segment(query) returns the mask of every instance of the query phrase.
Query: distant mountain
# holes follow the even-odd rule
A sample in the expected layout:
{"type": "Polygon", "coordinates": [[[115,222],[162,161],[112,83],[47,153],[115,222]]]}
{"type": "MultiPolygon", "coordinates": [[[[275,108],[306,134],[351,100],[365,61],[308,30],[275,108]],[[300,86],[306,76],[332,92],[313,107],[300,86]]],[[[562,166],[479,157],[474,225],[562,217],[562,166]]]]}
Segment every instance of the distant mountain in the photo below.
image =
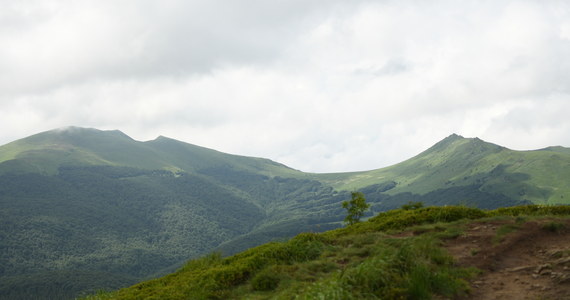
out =
{"type": "MultiPolygon", "coordinates": [[[[570,204],[570,149],[558,146],[531,151],[515,151],[474,138],[466,138],[453,134],[415,157],[390,167],[364,172],[326,175],[321,177],[321,181],[338,189],[360,189],[389,179],[397,184],[387,194],[394,195],[407,192],[420,195],[424,195],[439,190],[475,187],[479,191],[496,195],[503,195],[516,201],[528,201],[538,204],[570,204]]],[[[473,205],[479,204],[466,197],[467,202],[473,205]]]]}
{"type": "Polygon", "coordinates": [[[305,231],[323,231],[341,226],[345,213],[339,203],[349,198],[352,190],[362,190],[372,206],[368,215],[398,207],[410,201],[421,201],[427,204],[464,204],[487,209],[526,203],[568,203],[570,198],[570,149],[561,147],[551,147],[535,151],[517,152],[479,140],[452,135],[412,159],[387,168],[363,172],[328,174],[304,173],[267,159],[232,155],[163,137],[147,142],[136,141],[121,132],[69,127],[36,134],[0,147],[0,299],[27,299],[46,294],[46,298],[71,299],[80,292],[123,286],[148,277],[172,271],[188,259],[216,249],[228,255],[274,239],[286,238],[305,231]]]}
{"type": "Polygon", "coordinates": [[[279,175],[293,175],[302,173],[266,159],[232,155],[166,138],[161,136],[154,140],[146,142],[140,142],[134,140],[118,130],[108,131],[75,127],[67,127],[60,129],[44,132],[8,144],[0,147],[0,173],[6,173],[10,172],[21,173],[31,172],[45,174],[57,174],[60,166],[118,166],[156,170],[167,170],[173,172],[194,172],[204,169],[222,166],[229,166],[236,169],[274,176],[279,175]]]}

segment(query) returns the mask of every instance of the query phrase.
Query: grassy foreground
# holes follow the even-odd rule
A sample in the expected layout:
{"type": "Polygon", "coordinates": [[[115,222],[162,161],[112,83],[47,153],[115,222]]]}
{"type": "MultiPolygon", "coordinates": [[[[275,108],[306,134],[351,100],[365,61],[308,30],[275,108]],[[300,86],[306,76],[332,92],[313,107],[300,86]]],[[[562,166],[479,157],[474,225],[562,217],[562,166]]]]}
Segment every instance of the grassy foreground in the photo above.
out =
{"type": "Polygon", "coordinates": [[[303,233],[287,241],[264,244],[225,259],[215,253],[189,262],[177,272],[161,278],[140,283],[134,286],[113,292],[103,292],[83,298],[88,300],[97,299],[416,299],[449,298],[469,293],[470,289],[467,280],[477,274],[478,270],[455,267],[452,257],[441,247],[443,240],[460,236],[463,226],[471,220],[501,216],[529,216],[570,215],[570,206],[544,206],[530,205],[505,208],[488,211],[461,206],[454,206],[398,209],[382,213],[366,221],[348,227],[322,233],[303,233]],[[410,235],[399,232],[413,230],[422,234],[410,235]]]}

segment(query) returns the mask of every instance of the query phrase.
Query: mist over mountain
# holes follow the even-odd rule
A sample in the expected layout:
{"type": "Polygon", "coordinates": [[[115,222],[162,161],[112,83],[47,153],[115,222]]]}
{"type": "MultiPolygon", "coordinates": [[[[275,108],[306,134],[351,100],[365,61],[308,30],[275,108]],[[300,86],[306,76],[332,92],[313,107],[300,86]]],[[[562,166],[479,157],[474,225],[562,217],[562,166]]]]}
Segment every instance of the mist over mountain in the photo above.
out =
{"type": "Polygon", "coordinates": [[[568,204],[570,200],[570,149],[558,146],[532,151],[515,151],[477,139],[451,135],[415,157],[390,167],[363,172],[318,174],[301,172],[267,159],[227,154],[165,137],[143,142],[134,140],[122,132],[70,127],[40,133],[0,147],[0,299],[52,298],[71,299],[79,293],[105,288],[113,289],[174,270],[188,259],[217,249],[228,255],[271,240],[290,237],[301,232],[326,230],[341,227],[345,212],[339,203],[350,198],[350,191],[362,191],[372,207],[367,216],[398,207],[410,201],[421,201],[428,205],[464,204],[481,208],[494,208],[528,203],[547,204],[568,204]]]}

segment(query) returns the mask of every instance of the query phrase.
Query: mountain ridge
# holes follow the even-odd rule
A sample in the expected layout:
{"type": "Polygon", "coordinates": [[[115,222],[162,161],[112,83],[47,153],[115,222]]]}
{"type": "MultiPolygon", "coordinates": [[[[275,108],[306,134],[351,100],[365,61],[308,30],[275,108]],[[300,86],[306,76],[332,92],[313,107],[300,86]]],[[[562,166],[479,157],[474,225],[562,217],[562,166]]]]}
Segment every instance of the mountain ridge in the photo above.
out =
{"type": "MultiPolygon", "coordinates": [[[[18,152],[17,147],[9,147],[22,144],[27,144],[29,150],[49,149],[56,150],[67,149],[70,145],[85,148],[88,146],[93,147],[94,145],[85,144],[84,137],[87,134],[89,138],[98,137],[98,142],[104,142],[106,138],[119,138],[127,142],[131,142],[134,144],[149,146],[166,142],[171,143],[180,143],[192,148],[216,153],[231,156],[260,159],[269,161],[275,164],[295,171],[302,172],[280,163],[266,158],[260,158],[235,154],[230,154],[213,149],[200,146],[161,135],[152,140],[144,141],[139,141],[132,138],[120,130],[101,130],[93,128],[86,128],[74,126],[67,126],[46,131],[24,138],[16,140],[0,146],[0,163],[16,158],[15,155],[25,151],[18,152]],[[53,141],[50,144],[42,143],[44,140],[53,141]],[[53,143],[54,137],[56,141],[61,142],[61,144],[53,143]]],[[[320,173],[304,172],[306,174],[325,175],[330,174],[358,174],[376,171],[389,168],[407,161],[424,156],[430,153],[437,152],[445,148],[456,147],[470,142],[473,148],[476,145],[483,148],[498,150],[507,150],[519,152],[548,151],[570,153],[570,148],[559,146],[549,146],[540,149],[519,151],[509,149],[505,147],[484,141],[477,137],[469,138],[453,133],[436,143],[432,146],[407,160],[389,166],[378,168],[373,168],[367,171],[331,172],[320,173]]],[[[109,163],[109,160],[100,159],[99,163],[109,163]]],[[[157,166],[146,166],[146,168],[152,168],[157,166]]],[[[154,153],[158,155],[163,153],[154,153]]]]}
{"type": "Polygon", "coordinates": [[[487,209],[524,204],[570,204],[570,148],[550,147],[533,151],[516,151],[480,140],[452,134],[410,159],[385,168],[346,173],[305,173],[268,159],[229,154],[161,136],[149,141],[136,141],[119,130],[107,131],[69,126],[63,130],[47,131],[0,146],[0,236],[6,237],[0,248],[0,280],[12,284],[0,286],[0,296],[26,293],[17,287],[26,286],[25,277],[54,291],[57,277],[45,274],[81,274],[80,284],[69,289],[65,297],[70,299],[94,286],[113,288],[103,274],[110,274],[125,284],[179,267],[182,262],[215,249],[226,255],[235,253],[266,242],[288,238],[302,232],[317,232],[341,227],[345,213],[340,204],[350,198],[350,191],[363,191],[371,207],[365,218],[400,206],[411,201],[434,205],[464,204],[487,209]]]}
{"type": "Polygon", "coordinates": [[[443,188],[450,186],[480,185],[485,189],[492,192],[497,192],[501,189],[498,185],[511,185],[509,195],[517,199],[533,201],[537,203],[565,203],[564,196],[570,194],[570,186],[564,179],[570,176],[568,169],[570,165],[570,149],[558,146],[528,151],[519,151],[513,150],[475,138],[464,138],[457,135],[452,135],[417,155],[405,161],[385,168],[333,177],[335,181],[327,181],[335,188],[348,190],[361,188],[387,178],[398,182],[398,186],[387,193],[396,193],[409,192],[419,194],[425,194],[437,188],[443,188]],[[531,194],[524,192],[527,181],[537,181],[536,187],[540,187],[553,192],[552,196],[546,196],[541,192],[533,188],[531,194]],[[507,172],[513,174],[523,170],[529,176],[506,175],[501,173],[507,172]],[[549,163],[557,158],[559,163],[555,164],[549,163]],[[518,185],[518,191],[511,189],[518,185]],[[545,167],[550,171],[545,173],[545,167]]]}
{"type": "Polygon", "coordinates": [[[338,191],[347,191],[360,189],[370,185],[395,182],[395,187],[386,193],[391,194],[408,192],[423,195],[434,190],[457,186],[480,185],[482,190],[501,193],[501,181],[495,178],[489,182],[490,174],[496,177],[505,171],[513,173],[524,169],[527,178],[515,175],[519,191],[509,191],[509,197],[540,203],[559,203],[570,190],[568,185],[540,170],[540,165],[557,169],[554,174],[563,173],[562,179],[570,175],[564,168],[569,165],[567,154],[570,154],[570,148],[552,146],[536,150],[516,151],[476,138],[466,138],[455,133],[448,136],[427,149],[409,159],[387,167],[355,172],[329,173],[306,173],[268,159],[229,154],[162,136],[149,141],[137,141],[118,130],[103,131],[98,129],[69,126],[40,133],[0,146],[0,174],[8,172],[37,172],[56,175],[59,166],[100,165],[123,166],[154,170],[166,170],[174,173],[189,172],[195,174],[210,173],[214,170],[253,172],[272,178],[276,176],[315,180],[332,187],[338,191]],[[529,189],[525,185],[530,179],[539,182],[529,189]],[[548,160],[559,160],[559,165],[549,165],[548,160]]]}
{"type": "MultiPolygon", "coordinates": [[[[58,167],[53,165],[53,161],[60,164],[87,165],[110,165],[136,167],[147,169],[163,169],[175,172],[190,171],[195,167],[186,163],[182,169],[178,166],[174,166],[169,162],[163,161],[162,157],[169,157],[169,150],[179,150],[187,153],[178,154],[183,155],[191,154],[200,158],[194,159],[194,163],[198,165],[213,156],[212,160],[223,160],[227,161],[229,157],[239,160],[245,160],[249,158],[258,162],[258,168],[265,169],[261,165],[265,163],[272,166],[268,168],[267,172],[276,171],[275,168],[282,168],[287,169],[286,173],[294,173],[298,171],[279,163],[266,159],[230,154],[161,136],[149,141],[137,141],[118,130],[103,131],[98,129],[69,126],[40,133],[0,146],[0,164],[13,160],[22,160],[34,166],[33,170],[40,170],[49,174],[55,174],[58,167]],[[38,158],[47,152],[51,153],[50,162],[38,158]],[[165,149],[168,145],[171,149],[165,149]]],[[[175,160],[180,161],[180,157],[174,157],[175,160]]],[[[0,173],[3,171],[0,165],[0,173]]]]}

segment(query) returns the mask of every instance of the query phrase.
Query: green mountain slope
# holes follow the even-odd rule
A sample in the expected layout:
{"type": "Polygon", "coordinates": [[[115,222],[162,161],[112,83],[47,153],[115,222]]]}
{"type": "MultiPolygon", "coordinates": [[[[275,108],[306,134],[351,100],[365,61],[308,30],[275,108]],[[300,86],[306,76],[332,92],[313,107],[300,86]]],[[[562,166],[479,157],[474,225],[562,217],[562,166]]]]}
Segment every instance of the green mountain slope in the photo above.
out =
{"type": "Polygon", "coordinates": [[[365,172],[330,174],[314,174],[304,173],[267,159],[232,155],[163,137],[147,142],[136,141],[121,132],[71,127],[40,133],[0,147],[0,282],[0,299],[30,299],[28,290],[47,291],[60,290],[61,278],[67,278],[76,272],[78,280],[55,298],[63,299],[97,288],[113,288],[174,270],[186,260],[216,249],[225,254],[232,254],[269,241],[289,238],[301,232],[318,232],[340,227],[345,214],[339,203],[350,198],[350,190],[362,191],[372,206],[366,217],[395,208],[410,201],[421,201],[429,205],[465,204],[490,209],[528,203],[567,203],[570,193],[568,185],[570,153],[567,148],[553,147],[527,152],[517,152],[478,140],[452,135],[414,158],[391,167],[365,172]]]}
{"type": "Polygon", "coordinates": [[[477,186],[478,190],[494,194],[501,194],[516,200],[526,200],[535,203],[543,203],[562,204],[569,203],[570,187],[570,148],[553,147],[532,151],[515,151],[486,142],[476,138],[470,139],[455,135],[451,135],[427,150],[408,160],[390,167],[364,172],[337,174],[325,174],[316,176],[337,189],[359,189],[379,182],[392,181],[397,184],[387,193],[393,195],[408,192],[423,195],[436,190],[457,187],[477,186]]]}
{"type": "MultiPolygon", "coordinates": [[[[302,173],[266,159],[252,158],[227,154],[162,137],[150,142],[138,142],[118,131],[105,131],[72,127],[38,134],[0,147],[0,264],[0,278],[11,285],[0,285],[0,298],[16,299],[20,290],[23,299],[29,299],[30,282],[37,282],[36,290],[58,290],[52,286],[60,274],[80,273],[81,282],[69,286],[75,293],[84,289],[110,287],[108,277],[113,276],[123,284],[132,283],[199,254],[206,252],[226,241],[249,232],[267,216],[257,202],[261,201],[236,188],[222,184],[212,177],[201,173],[220,168],[257,176],[302,176],[302,173]]],[[[73,295],[73,291],[64,291],[64,295],[73,295]]]]}
{"type": "Polygon", "coordinates": [[[144,142],[135,141],[120,131],[104,131],[75,127],[70,127],[61,129],[44,132],[8,144],[0,147],[0,173],[13,172],[34,172],[46,174],[55,174],[60,166],[95,165],[124,166],[145,169],[156,169],[169,170],[175,172],[192,172],[202,169],[223,165],[242,170],[254,171],[260,174],[298,176],[303,173],[266,159],[254,158],[228,154],[162,137],[152,141],[144,142]]]}

